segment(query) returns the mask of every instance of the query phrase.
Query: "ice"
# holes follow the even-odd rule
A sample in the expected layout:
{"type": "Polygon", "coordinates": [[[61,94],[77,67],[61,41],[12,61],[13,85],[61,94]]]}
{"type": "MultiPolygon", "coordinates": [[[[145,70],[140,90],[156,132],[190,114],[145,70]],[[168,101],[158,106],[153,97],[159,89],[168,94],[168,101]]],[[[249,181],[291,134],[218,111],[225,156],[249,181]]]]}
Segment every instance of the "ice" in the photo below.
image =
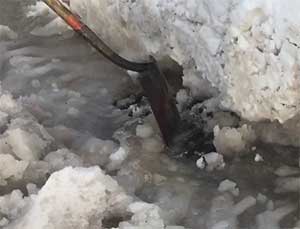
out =
{"type": "Polygon", "coordinates": [[[18,158],[24,160],[29,161],[38,160],[41,156],[42,151],[44,150],[47,145],[47,143],[36,134],[34,133],[30,133],[19,128],[15,128],[17,129],[8,130],[7,133],[8,136],[7,139],[8,144],[11,146],[13,151],[18,158]]]}
{"type": "Polygon", "coordinates": [[[57,171],[69,166],[78,167],[83,166],[83,162],[81,158],[77,155],[71,152],[70,150],[66,149],[59,149],[59,150],[52,152],[49,153],[44,159],[44,161],[48,162],[51,168],[51,173],[55,171],[57,171]]]}
{"type": "Polygon", "coordinates": [[[7,218],[3,217],[0,221],[0,227],[4,227],[4,226],[8,225],[9,221],[7,218]]]}
{"type": "MultiPolygon", "coordinates": [[[[6,229],[80,228],[173,229],[195,228],[212,229],[265,228],[264,222],[255,226],[255,215],[267,210],[271,214],[262,216],[271,225],[285,227],[294,225],[299,209],[289,210],[288,206],[298,203],[299,173],[297,168],[281,166],[298,164],[299,130],[299,78],[295,78],[299,64],[298,9],[296,0],[288,2],[255,0],[251,1],[223,0],[183,0],[126,1],[70,0],[71,7],[110,46],[119,54],[131,60],[142,61],[153,55],[164,69],[163,59],[173,59],[183,75],[183,84],[176,96],[178,108],[184,115],[189,114],[211,138],[215,127],[215,150],[211,146],[212,140],[208,140],[209,154],[203,155],[204,147],[196,150],[200,153],[186,154],[180,158],[169,158],[149,105],[135,105],[136,93],[142,89],[130,81],[130,77],[100,56],[71,31],[42,1],[28,1],[14,0],[0,5],[0,21],[14,30],[18,35],[15,40],[6,39],[0,41],[0,72],[1,78],[0,103],[0,162],[4,162],[0,170],[1,183],[0,195],[0,225],[6,229]],[[130,96],[135,99],[122,100],[121,106],[131,105],[130,109],[119,110],[113,104],[113,100],[130,96]],[[255,154],[262,155],[267,163],[254,163],[255,154]],[[218,184],[225,179],[232,181],[232,185],[221,183],[219,193],[218,184]],[[206,171],[201,171],[195,167],[195,158],[199,158],[196,165],[206,171]],[[283,220],[278,220],[284,214],[289,216],[283,220]],[[228,157],[240,155],[232,160],[228,157]],[[250,155],[242,155],[248,151],[250,155]]],[[[137,82],[137,75],[130,72],[133,79],[137,82]]]]}
{"type": "Polygon", "coordinates": [[[51,10],[49,8],[44,2],[40,1],[36,1],[35,5],[33,5],[29,6],[29,9],[26,16],[29,17],[48,16],[46,15],[50,14],[55,15],[55,13],[51,10]]]}
{"type": "Polygon", "coordinates": [[[23,193],[19,190],[14,190],[9,194],[2,196],[0,196],[0,211],[1,215],[5,215],[8,219],[9,220],[13,220],[21,216],[24,210],[27,206],[30,201],[28,200],[30,199],[24,199],[23,197],[23,193]]]}
{"type": "Polygon", "coordinates": [[[3,40],[12,40],[17,39],[18,35],[7,26],[3,25],[0,25],[0,41],[3,40]]]}
{"type": "Polygon", "coordinates": [[[30,183],[29,182],[26,186],[26,188],[29,196],[30,195],[36,195],[37,194],[39,190],[36,184],[30,183]]]}
{"type": "Polygon", "coordinates": [[[236,129],[236,128],[225,127],[221,129],[217,126],[214,129],[214,144],[216,148],[218,153],[224,154],[226,156],[233,156],[239,153],[243,153],[243,152],[247,151],[249,144],[251,144],[255,139],[255,134],[251,127],[246,125],[244,125],[241,127],[236,129]]]}
{"type": "Polygon", "coordinates": [[[300,174],[300,169],[296,167],[292,167],[284,165],[284,166],[279,167],[274,173],[278,176],[282,177],[295,175],[300,174]]]}
{"type": "Polygon", "coordinates": [[[8,181],[12,180],[13,181],[17,181],[23,178],[24,173],[29,164],[27,161],[20,161],[15,159],[12,155],[8,154],[0,154],[0,186],[2,186],[7,185],[8,181]]]}
{"type": "Polygon", "coordinates": [[[31,31],[31,35],[32,34],[36,36],[44,37],[56,35],[60,35],[66,32],[70,31],[70,29],[68,26],[61,18],[58,17],[54,19],[46,25],[42,27],[38,27],[31,31]]]}
{"type": "Polygon", "coordinates": [[[280,229],[280,227],[279,223],[281,219],[295,210],[295,207],[291,206],[284,206],[279,208],[278,208],[273,211],[270,211],[268,210],[256,216],[257,227],[259,229],[280,229]]]}
{"type": "Polygon", "coordinates": [[[268,198],[264,195],[260,193],[259,192],[256,198],[258,203],[263,204],[267,202],[268,198]]]}
{"type": "Polygon", "coordinates": [[[2,94],[1,92],[0,99],[0,110],[3,112],[7,113],[11,115],[15,114],[21,111],[22,110],[22,106],[16,101],[13,99],[11,94],[4,93],[2,94]]]}
{"type": "Polygon", "coordinates": [[[263,157],[259,154],[256,154],[254,160],[256,162],[263,162],[264,161],[263,157]]]}
{"type": "Polygon", "coordinates": [[[143,143],[142,141],[143,147],[143,148],[146,152],[151,153],[158,153],[160,152],[164,149],[164,145],[161,139],[157,137],[154,137],[150,138],[144,139],[143,143]]]}
{"type": "Polygon", "coordinates": [[[276,187],[275,192],[278,193],[296,192],[299,192],[300,190],[300,177],[285,177],[277,179],[276,183],[276,187]]]}
{"type": "Polygon", "coordinates": [[[103,166],[109,163],[109,159],[110,155],[116,151],[118,149],[116,144],[112,141],[104,141],[100,139],[93,137],[91,138],[90,138],[81,146],[80,151],[82,154],[83,159],[85,163],[89,163],[91,165],[99,165],[103,166]]]}
{"type": "Polygon", "coordinates": [[[161,229],[165,228],[164,222],[161,218],[160,213],[160,209],[156,205],[140,202],[136,202],[129,205],[128,209],[133,215],[130,221],[131,222],[128,222],[120,223],[119,228],[120,229],[143,228],[148,229],[161,229]]]}
{"type": "Polygon", "coordinates": [[[233,211],[235,215],[238,215],[236,216],[243,214],[247,209],[256,205],[256,200],[255,198],[251,196],[248,196],[246,197],[239,202],[234,206],[234,211],[233,211]]]}
{"type": "Polygon", "coordinates": [[[109,170],[113,170],[120,169],[121,166],[123,161],[126,160],[126,159],[128,155],[128,151],[122,147],[120,147],[117,151],[113,153],[109,156],[109,160],[110,160],[108,165],[107,166],[109,170]]]}
{"type": "Polygon", "coordinates": [[[215,152],[211,152],[211,153],[206,154],[199,158],[196,163],[197,167],[201,169],[205,169],[208,171],[212,171],[215,169],[219,170],[224,168],[225,167],[225,163],[223,157],[224,156],[215,152]]]}
{"type": "Polygon", "coordinates": [[[236,183],[230,180],[227,179],[223,181],[219,184],[218,191],[221,192],[225,192],[229,191],[230,192],[234,195],[239,195],[239,188],[238,188],[236,183]]]}
{"type": "Polygon", "coordinates": [[[137,125],[136,130],[136,135],[142,138],[148,138],[152,136],[154,132],[151,126],[147,125],[143,124],[145,125],[137,125]]]}

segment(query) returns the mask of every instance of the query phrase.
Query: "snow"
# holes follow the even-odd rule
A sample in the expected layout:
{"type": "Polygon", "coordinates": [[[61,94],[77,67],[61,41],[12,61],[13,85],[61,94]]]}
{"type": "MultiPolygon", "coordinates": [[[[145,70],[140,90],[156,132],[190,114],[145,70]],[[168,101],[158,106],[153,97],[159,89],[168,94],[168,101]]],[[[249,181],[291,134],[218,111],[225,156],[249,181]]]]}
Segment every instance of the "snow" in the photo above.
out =
{"type": "Polygon", "coordinates": [[[204,0],[195,2],[194,0],[184,1],[139,1],[115,1],[101,2],[93,0],[82,1],[72,0],[70,4],[72,9],[80,15],[84,21],[99,33],[107,43],[120,53],[130,58],[141,59],[150,54],[160,58],[168,55],[184,67],[184,82],[195,82],[187,84],[196,97],[198,82],[200,78],[208,80],[210,86],[206,89],[214,87],[219,90],[220,98],[219,105],[240,113],[243,118],[254,121],[267,119],[272,120],[278,120],[282,123],[299,113],[299,86],[299,79],[294,77],[298,63],[297,56],[299,52],[297,45],[298,41],[297,35],[300,22],[296,9],[299,5],[298,1],[294,0],[287,4],[279,0],[266,2],[262,0],[248,1],[225,0],[221,2],[204,0]],[[95,14],[100,10],[102,14],[95,14]],[[103,24],[108,25],[103,29],[103,24]],[[288,26],[292,24],[292,29],[288,26]]]}
{"type": "Polygon", "coordinates": [[[25,171],[28,166],[29,163],[26,161],[19,161],[15,159],[12,155],[8,154],[0,154],[0,186],[4,186],[7,185],[7,180],[10,179],[11,179],[15,181],[22,179],[25,171]]]}

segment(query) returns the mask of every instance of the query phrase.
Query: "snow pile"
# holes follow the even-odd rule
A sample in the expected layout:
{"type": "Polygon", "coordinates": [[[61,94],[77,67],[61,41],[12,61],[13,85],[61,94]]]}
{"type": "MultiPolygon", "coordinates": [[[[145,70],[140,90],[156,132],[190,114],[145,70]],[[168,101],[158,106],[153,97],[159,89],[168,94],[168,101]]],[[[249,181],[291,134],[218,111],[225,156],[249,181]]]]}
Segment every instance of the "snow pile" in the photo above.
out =
{"type": "Polygon", "coordinates": [[[19,191],[15,191],[6,196],[0,197],[0,213],[6,215],[9,220],[16,219],[5,228],[10,229],[67,229],[72,228],[85,229],[106,227],[106,223],[110,221],[120,229],[143,228],[156,229],[173,228],[184,229],[184,227],[173,227],[167,225],[161,215],[161,211],[159,207],[155,205],[142,202],[133,202],[131,197],[125,194],[122,188],[110,176],[106,175],[99,167],[81,168],[74,168],[68,167],[60,171],[53,173],[37,195],[33,194],[28,198],[23,199],[23,194],[19,191]],[[117,221],[118,217],[120,222],[117,221]]]}
{"type": "Polygon", "coordinates": [[[130,200],[118,185],[111,177],[107,176],[97,167],[93,167],[85,169],[79,168],[74,169],[69,167],[59,172],[53,173],[36,197],[34,197],[26,214],[6,228],[39,229],[47,228],[58,229],[76,228],[80,229],[87,228],[92,228],[96,226],[101,227],[101,222],[106,215],[125,211],[127,205],[130,200]]]}
{"type": "Polygon", "coordinates": [[[231,0],[221,1],[193,0],[183,1],[179,0],[169,1],[124,1],[70,0],[71,8],[76,12],[116,50],[127,56],[142,58],[150,54],[154,55],[159,58],[169,56],[184,67],[184,84],[191,88],[193,96],[204,90],[209,93],[213,86],[220,91],[220,100],[219,105],[238,112],[244,118],[256,121],[266,119],[283,122],[295,116],[299,111],[299,88],[300,78],[296,77],[299,63],[299,40],[298,36],[300,21],[298,11],[300,1],[292,0],[287,4],[282,1],[247,0],[243,1],[231,0]]]}
{"type": "Polygon", "coordinates": [[[236,129],[236,128],[225,127],[221,129],[217,125],[214,129],[214,144],[218,152],[227,156],[233,156],[236,154],[244,152],[249,148],[250,144],[254,142],[255,138],[255,134],[251,127],[246,125],[244,125],[241,127],[236,129]]]}

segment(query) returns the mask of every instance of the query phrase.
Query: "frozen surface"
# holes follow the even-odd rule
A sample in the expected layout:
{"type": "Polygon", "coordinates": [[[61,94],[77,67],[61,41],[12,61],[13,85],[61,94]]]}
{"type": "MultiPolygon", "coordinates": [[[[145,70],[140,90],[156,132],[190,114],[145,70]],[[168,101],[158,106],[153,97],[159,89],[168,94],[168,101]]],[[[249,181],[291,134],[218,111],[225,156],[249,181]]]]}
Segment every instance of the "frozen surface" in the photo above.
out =
{"type": "Polygon", "coordinates": [[[168,156],[153,115],[141,115],[147,108],[134,104],[128,109],[122,110],[113,105],[115,101],[133,94],[140,89],[127,73],[117,68],[100,57],[65,25],[41,2],[13,0],[0,0],[0,29],[0,62],[0,228],[11,229],[66,229],[70,228],[89,229],[101,228],[136,229],[190,229],[291,228],[299,226],[299,118],[295,92],[299,88],[291,76],[297,68],[297,58],[287,56],[293,52],[290,46],[296,47],[298,15],[292,10],[299,4],[293,0],[286,4],[276,1],[157,1],[107,1],[101,0],[71,1],[71,6],[123,55],[133,58],[150,54],[160,57],[170,56],[184,67],[184,86],[177,95],[178,106],[183,113],[187,109],[202,123],[205,131],[214,137],[215,149],[201,149],[189,158],[188,154],[175,159],[168,156]],[[272,41],[283,46],[274,52],[272,41]],[[255,163],[255,155],[259,155],[265,160],[255,163]],[[281,67],[294,62],[295,66],[290,68],[281,67]],[[272,34],[267,36],[260,36],[268,31],[272,34]],[[260,123],[248,121],[263,119],[260,123]],[[283,85],[280,89],[276,88],[277,84],[283,85]]]}

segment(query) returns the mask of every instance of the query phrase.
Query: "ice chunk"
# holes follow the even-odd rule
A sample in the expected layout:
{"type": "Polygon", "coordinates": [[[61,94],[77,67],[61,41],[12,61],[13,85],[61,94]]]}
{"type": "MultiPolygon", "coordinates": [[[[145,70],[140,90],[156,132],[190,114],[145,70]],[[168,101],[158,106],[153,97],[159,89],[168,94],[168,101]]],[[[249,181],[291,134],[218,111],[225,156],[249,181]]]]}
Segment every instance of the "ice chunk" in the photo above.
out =
{"type": "Polygon", "coordinates": [[[27,17],[34,17],[45,16],[49,14],[55,15],[55,13],[51,11],[49,7],[42,1],[37,1],[35,5],[33,5],[29,6],[29,11],[27,13],[27,17]]]}
{"type": "Polygon", "coordinates": [[[114,152],[117,150],[117,144],[112,141],[104,141],[100,139],[92,137],[93,138],[90,138],[84,143],[80,149],[84,162],[88,163],[91,165],[99,165],[103,166],[107,164],[109,161],[109,156],[114,152]]]}
{"type": "Polygon", "coordinates": [[[256,162],[263,162],[264,161],[263,157],[259,154],[256,154],[254,160],[256,162]]]}
{"type": "Polygon", "coordinates": [[[41,156],[41,154],[43,150],[47,145],[47,143],[36,134],[34,133],[30,133],[19,128],[15,128],[17,129],[12,129],[7,131],[7,141],[11,147],[12,147],[13,151],[18,158],[29,161],[38,160],[41,156]]]}
{"type": "Polygon", "coordinates": [[[17,160],[12,156],[8,154],[0,154],[0,186],[6,185],[8,179],[13,179],[11,180],[16,181],[22,179],[25,171],[29,164],[27,161],[19,161],[17,160]]]}
{"type": "Polygon", "coordinates": [[[71,30],[70,27],[60,18],[58,17],[54,19],[46,25],[42,27],[38,27],[36,28],[32,31],[31,32],[32,35],[44,37],[56,35],[60,35],[71,30]]]}
{"type": "Polygon", "coordinates": [[[142,125],[137,125],[136,130],[136,135],[142,138],[148,138],[152,136],[153,134],[153,128],[149,125],[146,124],[142,125]]]}
{"type": "Polygon", "coordinates": [[[13,229],[59,229],[74,228],[81,229],[101,227],[101,220],[107,215],[119,214],[126,211],[127,206],[130,200],[118,185],[111,177],[107,176],[101,171],[99,167],[83,168],[72,168],[68,167],[58,172],[53,173],[34,199],[25,215],[6,228],[13,229]]]}
{"type": "Polygon", "coordinates": [[[251,196],[248,196],[246,197],[236,204],[234,207],[233,213],[237,216],[241,214],[247,210],[249,208],[255,205],[256,205],[256,200],[255,198],[251,196]]]}
{"type": "Polygon", "coordinates": [[[300,169],[295,167],[286,166],[282,166],[278,168],[274,173],[278,176],[283,177],[287,176],[296,175],[300,173],[300,169]]]}
{"type": "Polygon", "coordinates": [[[268,198],[264,195],[260,193],[259,192],[256,198],[258,203],[263,204],[267,202],[268,198]]]}
{"type": "Polygon", "coordinates": [[[127,150],[126,150],[122,147],[120,147],[117,151],[111,154],[109,158],[110,161],[107,167],[108,167],[109,170],[114,170],[119,169],[124,160],[127,158],[128,154],[127,150]]]}
{"type": "Polygon", "coordinates": [[[226,225],[228,229],[237,229],[237,221],[236,217],[233,213],[234,205],[233,201],[232,196],[227,193],[223,195],[217,196],[212,200],[211,207],[209,211],[209,217],[206,223],[207,224],[207,228],[217,228],[221,226],[226,225]]]}
{"type": "Polygon", "coordinates": [[[218,152],[223,154],[227,156],[232,156],[238,153],[240,153],[247,150],[247,146],[252,143],[255,139],[255,134],[251,127],[246,125],[244,125],[240,128],[234,129],[236,128],[225,127],[221,129],[217,126],[214,129],[214,144],[217,149],[218,152]]]}
{"type": "Polygon", "coordinates": [[[119,229],[144,228],[147,229],[164,229],[165,227],[164,221],[161,219],[160,212],[160,208],[155,205],[142,202],[136,202],[129,205],[128,209],[133,215],[130,221],[131,222],[121,222],[119,226],[119,229]]]}
{"type": "Polygon", "coordinates": [[[7,26],[4,25],[0,25],[0,40],[12,40],[17,38],[19,36],[7,26]]]}
{"type": "Polygon", "coordinates": [[[2,94],[0,97],[0,110],[11,115],[11,114],[15,114],[21,111],[22,110],[22,106],[15,100],[13,98],[11,94],[2,94]]]}
{"type": "Polygon", "coordinates": [[[215,169],[222,169],[225,167],[225,163],[223,157],[224,156],[215,152],[211,152],[211,153],[206,154],[202,156],[202,157],[197,160],[196,164],[198,168],[203,169],[205,168],[208,171],[212,171],[215,169]]]}
{"type": "Polygon", "coordinates": [[[44,159],[44,161],[48,162],[51,168],[51,172],[57,171],[69,166],[78,167],[82,166],[83,164],[82,159],[77,155],[73,153],[69,150],[65,148],[64,149],[60,149],[56,151],[52,152],[49,153],[44,159]]]}
{"type": "Polygon", "coordinates": [[[218,190],[220,192],[226,192],[230,191],[230,192],[235,190],[237,188],[237,184],[234,182],[230,180],[226,179],[227,180],[223,180],[219,185],[218,190]]]}
{"type": "Polygon", "coordinates": [[[4,112],[0,111],[0,128],[5,126],[8,122],[8,114],[4,112]]]}
{"type": "Polygon", "coordinates": [[[27,205],[29,202],[29,200],[23,198],[23,193],[19,190],[14,190],[9,194],[2,196],[0,196],[0,213],[7,216],[9,220],[15,219],[21,215],[23,210],[27,205]]]}
{"type": "Polygon", "coordinates": [[[143,148],[146,152],[153,153],[157,153],[161,152],[164,148],[164,145],[162,141],[156,137],[151,137],[153,138],[148,138],[143,140],[143,142],[142,140],[143,148]]]}
{"type": "Polygon", "coordinates": [[[28,194],[29,195],[33,195],[37,194],[39,189],[38,189],[37,185],[32,183],[28,183],[26,186],[26,187],[28,194]]]}
{"type": "Polygon", "coordinates": [[[9,220],[7,218],[3,217],[0,221],[0,227],[3,227],[9,224],[9,220]]]}
{"type": "Polygon", "coordinates": [[[275,192],[278,193],[295,192],[299,192],[300,190],[300,177],[285,177],[277,179],[276,183],[276,187],[275,192]]]}
{"type": "Polygon", "coordinates": [[[260,229],[280,229],[280,227],[279,223],[281,219],[295,210],[295,207],[291,206],[292,205],[288,205],[276,209],[273,211],[268,210],[256,216],[257,228],[260,229]]]}

